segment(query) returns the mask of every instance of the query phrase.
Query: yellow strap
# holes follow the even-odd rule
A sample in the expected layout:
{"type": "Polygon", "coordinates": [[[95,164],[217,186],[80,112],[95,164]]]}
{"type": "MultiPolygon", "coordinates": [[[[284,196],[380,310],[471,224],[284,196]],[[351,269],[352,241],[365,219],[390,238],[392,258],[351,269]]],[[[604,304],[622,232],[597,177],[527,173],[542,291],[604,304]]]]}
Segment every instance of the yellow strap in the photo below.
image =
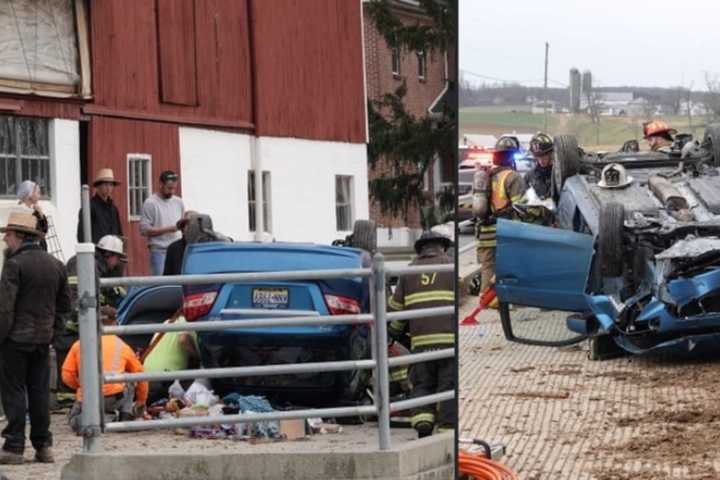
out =
{"type": "Polygon", "coordinates": [[[455,335],[451,333],[447,333],[445,334],[433,334],[414,336],[411,339],[411,349],[422,347],[442,345],[454,345],[455,341],[455,335]]]}
{"type": "Polygon", "coordinates": [[[120,371],[120,364],[122,349],[122,342],[119,337],[115,337],[115,351],[113,352],[113,356],[110,368],[110,373],[118,374],[123,372],[120,371]]]}
{"type": "Polygon", "coordinates": [[[78,277],[76,276],[69,276],[67,280],[68,280],[68,285],[77,285],[78,283],[78,277]]]}
{"type": "Polygon", "coordinates": [[[495,248],[497,245],[497,241],[498,240],[495,239],[491,240],[484,240],[478,241],[478,246],[482,248],[495,248]]]}

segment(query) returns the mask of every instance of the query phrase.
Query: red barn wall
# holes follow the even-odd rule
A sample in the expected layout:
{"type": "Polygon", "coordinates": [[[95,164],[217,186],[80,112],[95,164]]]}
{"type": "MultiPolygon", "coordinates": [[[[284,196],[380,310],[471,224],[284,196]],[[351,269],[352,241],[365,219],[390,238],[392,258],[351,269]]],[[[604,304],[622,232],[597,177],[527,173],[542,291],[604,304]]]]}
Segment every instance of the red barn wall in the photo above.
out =
{"type": "Polygon", "coordinates": [[[143,121],[119,119],[95,116],[90,124],[89,139],[89,178],[92,179],[98,170],[105,167],[112,168],[115,176],[121,183],[116,189],[113,196],[123,222],[123,232],[127,240],[127,252],[129,256],[128,274],[149,274],[149,255],[145,239],[140,235],[138,221],[128,222],[127,189],[127,153],[146,153],[152,156],[151,168],[152,190],[157,191],[159,174],[164,170],[180,171],[179,158],[179,144],[178,127],[172,124],[143,121]]]}
{"type": "Polygon", "coordinates": [[[286,136],[311,139],[361,143],[366,141],[365,125],[366,121],[364,87],[360,0],[251,0],[255,79],[256,133],[260,136],[286,136]]]}
{"type": "Polygon", "coordinates": [[[153,119],[181,123],[246,129],[252,127],[252,94],[248,10],[246,1],[230,0],[197,0],[193,1],[135,0],[129,3],[121,0],[93,0],[90,8],[94,103],[85,108],[85,112],[133,118],[153,119]],[[187,51],[191,46],[196,52],[187,51]],[[162,52],[157,48],[161,42],[162,52]],[[161,63],[165,70],[161,73],[161,63]]]}

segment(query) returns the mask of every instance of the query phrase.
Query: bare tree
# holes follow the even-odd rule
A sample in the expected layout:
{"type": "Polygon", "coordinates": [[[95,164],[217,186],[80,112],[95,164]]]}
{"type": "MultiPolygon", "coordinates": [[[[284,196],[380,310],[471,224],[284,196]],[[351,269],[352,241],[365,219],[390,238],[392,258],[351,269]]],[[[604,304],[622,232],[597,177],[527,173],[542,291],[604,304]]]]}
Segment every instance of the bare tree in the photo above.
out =
{"type": "Polygon", "coordinates": [[[720,79],[717,75],[706,72],[705,77],[707,88],[707,92],[705,96],[705,101],[704,103],[706,108],[713,118],[717,118],[720,117],[720,79]]]}

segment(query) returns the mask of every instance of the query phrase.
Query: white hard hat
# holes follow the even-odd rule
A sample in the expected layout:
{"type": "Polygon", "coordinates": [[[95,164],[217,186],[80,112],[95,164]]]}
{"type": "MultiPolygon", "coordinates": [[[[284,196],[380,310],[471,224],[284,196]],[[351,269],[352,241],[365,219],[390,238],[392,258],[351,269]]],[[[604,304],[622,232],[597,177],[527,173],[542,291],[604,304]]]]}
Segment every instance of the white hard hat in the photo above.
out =
{"type": "Polygon", "coordinates": [[[633,182],[633,178],[627,174],[625,167],[617,163],[612,163],[605,166],[602,171],[600,180],[598,184],[599,187],[611,189],[616,188],[622,188],[628,186],[633,182]]]}
{"type": "Polygon", "coordinates": [[[114,235],[106,235],[101,238],[97,244],[97,248],[106,252],[113,253],[118,255],[124,258],[125,256],[123,245],[123,241],[118,237],[114,235]]]}
{"type": "Polygon", "coordinates": [[[439,224],[432,227],[431,230],[433,232],[441,235],[445,237],[449,240],[454,243],[454,228],[452,228],[447,224],[439,224]]]}

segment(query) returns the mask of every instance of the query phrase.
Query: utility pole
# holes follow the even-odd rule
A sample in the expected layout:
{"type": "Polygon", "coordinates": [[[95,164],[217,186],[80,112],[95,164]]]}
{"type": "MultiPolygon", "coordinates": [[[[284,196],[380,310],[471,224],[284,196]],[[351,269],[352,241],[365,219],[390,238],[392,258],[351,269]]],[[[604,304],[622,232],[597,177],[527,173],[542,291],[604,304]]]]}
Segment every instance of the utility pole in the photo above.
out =
{"type": "Polygon", "coordinates": [[[547,113],[548,105],[548,96],[547,92],[548,84],[548,62],[549,48],[549,44],[547,41],[545,44],[545,58],[544,81],[544,101],[543,105],[544,109],[544,132],[547,133],[548,129],[548,111],[547,113]]]}
{"type": "Polygon", "coordinates": [[[695,132],[693,128],[692,121],[692,105],[691,100],[693,83],[691,83],[687,91],[687,105],[688,125],[689,123],[688,129],[693,135],[694,137],[695,132]]]}

